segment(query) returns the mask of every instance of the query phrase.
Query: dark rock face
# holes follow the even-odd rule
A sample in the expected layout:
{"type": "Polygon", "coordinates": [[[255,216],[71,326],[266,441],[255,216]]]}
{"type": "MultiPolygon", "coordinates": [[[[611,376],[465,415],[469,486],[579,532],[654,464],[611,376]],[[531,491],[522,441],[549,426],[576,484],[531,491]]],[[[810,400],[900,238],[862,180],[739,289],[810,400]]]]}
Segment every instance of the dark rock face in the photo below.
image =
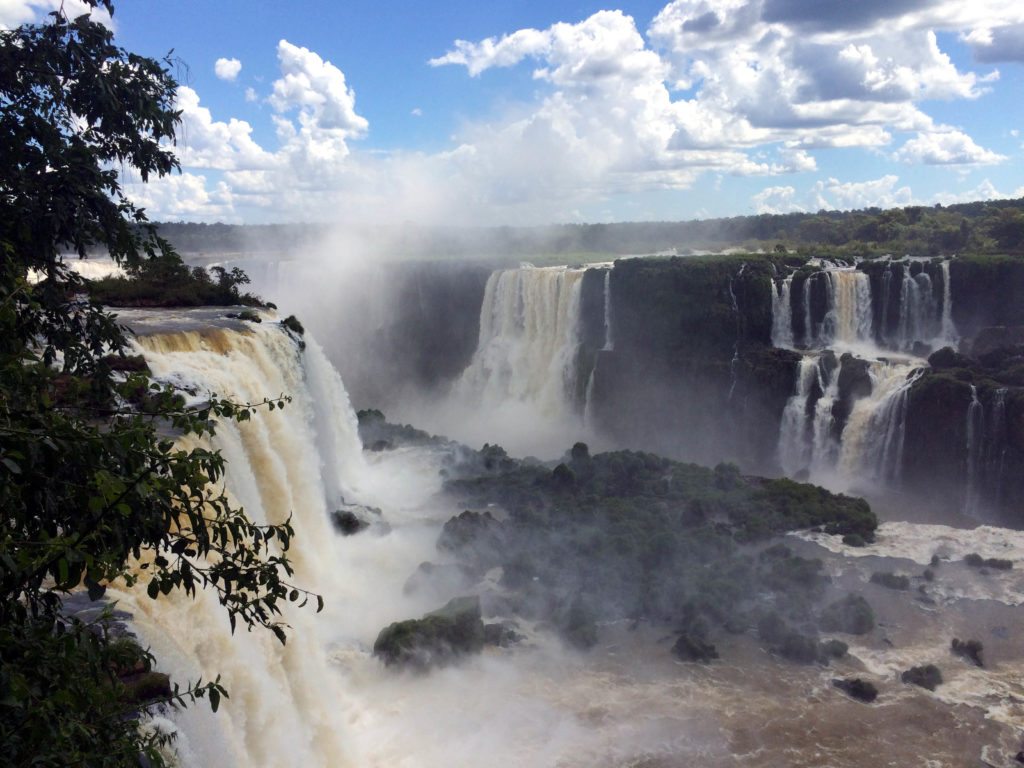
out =
{"type": "Polygon", "coordinates": [[[915,685],[925,688],[930,691],[934,691],[938,685],[942,684],[943,680],[941,672],[935,665],[929,664],[930,665],[919,666],[911,668],[901,673],[901,682],[915,685]]]}
{"type": "Polygon", "coordinates": [[[1024,346],[1024,326],[994,326],[980,329],[970,344],[970,354],[976,358],[1003,348],[1010,348],[1024,346]]]}
{"type": "Polygon", "coordinates": [[[434,666],[447,664],[462,656],[479,652],[484,645],[485,631],[481,616],[480,602],[478,596],[454,598],[441,609],[427,614],[422,618],[393,623],[381,631],[373,647],[373,653],[389,666],[398,665],[424,670],[434,666]]]}
{"type": "Polygon", "coordinates": [[[820,616],[819,625],[826,632],[842,632],[847,634],[862,635],[871,632],[875,626],[875,620],[873,611],[866,599],[859,595],[850,594],[846,597],[826,607],[820,616]]]}
{"type": "Polygon", "coordinates": [[[960,354],[950,347],[945,347],[933,353],[928,358],[928,364],[935,370],[939,370],[970,367],[973,362],[970,358],[960,354]]]}
{"type": "Polygon", "coordinates": [[[611,289],[614,350],[598,353],[589,412],[600,429],[620,444],[637,446],[671,456],[713,464],[723,459],[737,460],[749,468],[772,465],[781,415],[792,389],[799,357],[795,352],[771,349],[771,262],[761,256],[619,260],[611,274],[611,289]]]}
{"type": "Polygon", "coordinates": [[[977,256],[956,258],[950,265],[952,301],[952,317],[962,337],[972,337],[984,328],[994,326],[1024,326],[1024,260],[1010,257],[977,256]]]}
{"type": "Polygon", "coordinates": [[[866,703],[872,703],[878,698],[878,691],[875,685],[869,682],[859,678],[852,679],[833,679],[832,685],[856,700],[866,703]]]}

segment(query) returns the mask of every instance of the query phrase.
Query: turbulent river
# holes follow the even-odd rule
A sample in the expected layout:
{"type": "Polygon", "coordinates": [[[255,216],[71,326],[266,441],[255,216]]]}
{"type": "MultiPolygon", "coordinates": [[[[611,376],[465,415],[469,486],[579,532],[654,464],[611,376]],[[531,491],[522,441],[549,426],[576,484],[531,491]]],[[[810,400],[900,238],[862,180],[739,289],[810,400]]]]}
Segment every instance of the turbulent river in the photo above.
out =
{"type": "MultiPolygon", "coordinates": [[[[525,641],[509,649],[492,649],[452,667],[421,674],[389,670],[370,654],[378,631],[392,621],[414,617],[443,604],[457,589],[418,588],[409,580],[421,562],[445,562],[435,545],[442,524],[458,510],[439,492],[446,448],[410,448],[364,454],[344,384],[308,333],[304,350],[268,316],[260,326],[224,320],[210,310],[186,313],[123,313],[139,334],[136,344],[158,379],[170,381],[198,403],[210,392],[244,402],[288,392],[294,401],[282,411],[260,411],[249,423],[219,425],[213,444],[227,457],[226,491],[258,521],[279,522],[291,514],[297,537],[291,553],[298,583],[325,596],[324,613],[288,608],[289,639],[284,647],[264,631],[230,633],[226,617],[211,594],[148,599],[142,590],[112,593],[133,616],[132,626],[178,683],[220,674],[231,695],[215,715],[202,702],[186,710],[157,713],[147,726],[176,731],[175,758],[181,766],[332,766],[438,768],[457,766],[608,766],[642,768],[697,766],[924,766],[1011,765],[1024,723],[1023,571],[980,572],[958,561],[968,552],[1009,559],[1024,567],[1024,534],[994,528],[963,529],[896,522],[884,523],[877,544],[852,551],[830,537],[792,536],[793,547],[824,558],[836,590],[855,588],[868,596],[879,618],[879,629],[851,644],[851,655],[830,668],[797,666],[764,653],[749,635],[730,636],[719,645],[723,661],[708,666],[678,663],[670,655],[671,634],[649,626],[605,625],[599,645],[587,654],[568,649],[544,626],[524,626],[525,641]],[[369,530],[344,538],[331,525],[329,513],[348,504],[380,509],[369,530]],[[861,675],[880,687],[880,703],[868,707],[831,687],[836,675],[861,675]],[[946,682],[934,693],[898,682],[899,670],[928,662],[941,666],[946,682]],[[976,668],[949,653],[953,637],[977,637],[985,643],[986,668],[976,668]],[[911,590],[897,593],[866,582],[868,572],[882,566],[911,576],[911,590]],[[944,559],[932,582],[921,575],[935,554],[944,559]]],[[[498,310],[480,338],[492,345],[522,342],[518,369],[565,368],[558,344],[536,354],[528,339],[509,338],[498,310]]],[[[573,274],[562,271],[557,290],[543,296],[553,313],[571,311],[573,274]]],[[[492,378],[472,384],[476,393],[515,396],[508,381],[492,378]]],[[[515,297],[514,276],[494,281],[494,307],[515,297]]],[[[528,381],[523,392],[532,397],[559,397],[528,381]]],[[[880,388],[891,373],[875,370],[880,388]]],[[[488,366],[484,344],[476,368],[488,366]]]]}

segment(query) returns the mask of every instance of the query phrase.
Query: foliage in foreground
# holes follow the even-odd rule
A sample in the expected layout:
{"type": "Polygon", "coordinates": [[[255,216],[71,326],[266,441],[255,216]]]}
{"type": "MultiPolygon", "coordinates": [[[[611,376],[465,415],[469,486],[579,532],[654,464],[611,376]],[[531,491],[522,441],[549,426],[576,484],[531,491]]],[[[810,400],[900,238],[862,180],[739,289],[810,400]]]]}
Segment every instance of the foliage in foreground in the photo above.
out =
{"type": "MultiPolygon", "coordinates": [[[[125,360],[126,337],[111,315],[86,297],[87,285],[58,255],[70,247],[81,254],[100,246],[130,271],[146,271],[147,257],[173,264],[174,254],[122,191],[115,168],[132,168],[143,180],[175,171],[178,163],[168,147],[180,115],[174,108],[175,83],[164,63],[138,56],[115,46],[110,30],[85,16],[69,20],[61,9],[45,23],[0,32],[0,526],[0,754],[9,766],[137,766],[140,754],[160,765],[160,735],[143,735],[137,727],[138,704],[128,701],[117,672],[126,664],[124,644],[113,637],[103,617],[87,621],[62,615],[62,596],[84,587],[97,600],[111,581],[142,582],[153,599],[177,590],[215,589],[232,626],[265,627],[285,641],[280,606],[304,595],[287,581],[292,569],[285,555],[293,533],[290,523],[256,526],[218,491],[225,464],[219,453],[205,449],[181,450],[165,434],[211,436],[217,418],[245,420],[257,405],[232,403],[214,396],[201,408],[187,408],[173,391],[149,380],[144,367],[125,360]]],[[[216,708],[225,691],[219,682],[198,682],[169,697],[180,705],[203,696],[216,708]]],[[[272,409],[283,404],[284,397],[258,404],[272,409]]],[[[113,9],[107,0],[87,0],[91,4],[113,9]]]]}

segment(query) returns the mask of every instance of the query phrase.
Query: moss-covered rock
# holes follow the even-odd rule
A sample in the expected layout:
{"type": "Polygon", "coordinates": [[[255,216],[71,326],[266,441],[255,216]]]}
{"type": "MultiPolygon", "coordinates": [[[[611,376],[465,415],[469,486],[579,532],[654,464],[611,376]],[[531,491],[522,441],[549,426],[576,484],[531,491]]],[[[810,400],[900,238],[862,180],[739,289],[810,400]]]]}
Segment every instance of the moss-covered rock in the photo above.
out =
{"type": "Polygon", "coordinates": [[[848,634],[861,635],[871,632],[875,626],[874,612],[866,599],[859,595],[850,594],[845,597],[827,606],[822,612],[819,618],[819,625],[822,630],[829,632],[840,632],[848,634]]]}
{"type": "Polygon", "coordinates": [[[373,653],[388,666],[396,665],[424,669],[449,663],[462,656],[479,652],[484,644],[484,625],[481,618],[480,600],[477,596],[454,598],[443,607],[420,618],[393,623],[381,631],[374,644],[373,653]]]}

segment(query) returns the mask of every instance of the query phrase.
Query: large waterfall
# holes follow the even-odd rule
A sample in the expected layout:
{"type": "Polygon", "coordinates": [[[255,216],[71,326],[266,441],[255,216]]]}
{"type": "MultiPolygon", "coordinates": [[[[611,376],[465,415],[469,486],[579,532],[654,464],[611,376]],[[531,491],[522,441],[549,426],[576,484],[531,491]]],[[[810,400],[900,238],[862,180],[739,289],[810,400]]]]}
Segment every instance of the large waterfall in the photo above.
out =
{"type": "MultiPolygon", "coordinates": [[[[239,402],[255,402],[284,393],[294,398],[282,411],[262,409],[247,423],[220,422],[212,444],[226,456],[225,491],[258,523],[281,523],[291,514],[297,542],[289,553],[295,568],[294,582],[326,596],[330,616],[332,600],[348,591],[338,567],[339,551],[328,513],[355,496],[365,470],[354,415],[340,380],[313,339],[307,338],[305,352],[279,326],[266,323],[242,330],[218,327],[140,335],[136,341],[157,379],[170,381],[199,401],[212,392],[239,402]]],[[[151,644],[161,664],[180,683],[220,673],[232,696],[215,717],[200,703],[177,716],[179,761],[186,766],[275,766],[288,765],[333,766],[348,764],[341,678],[328,664],[323,622],[318,622],[311,610],[286,610],[284,619],[293,627],[284,647],[265,631],[231,633],[224,613],[209,590],[192,600],[176,592],[155,602],[145,598],[143,587],[117,597],[134,615],[134,625],[144,641],[151,644]]]]}
{"type": "Polygon", "coordinates": [[[480,313],[479,341],[471,362],[454,386],[441,429],[450,430],[453,423],[459,430],[452,435],[472,443],[497,440],[504,446],[521,453],[543,452],[549,444],[564,448],[564,441],[582,429],[586,380],[580,380],[579,371],[581,293],[585,270],[565,267],[537,268],[525,265],[521,268],[495,271],[487,281],[480,313]]]}

